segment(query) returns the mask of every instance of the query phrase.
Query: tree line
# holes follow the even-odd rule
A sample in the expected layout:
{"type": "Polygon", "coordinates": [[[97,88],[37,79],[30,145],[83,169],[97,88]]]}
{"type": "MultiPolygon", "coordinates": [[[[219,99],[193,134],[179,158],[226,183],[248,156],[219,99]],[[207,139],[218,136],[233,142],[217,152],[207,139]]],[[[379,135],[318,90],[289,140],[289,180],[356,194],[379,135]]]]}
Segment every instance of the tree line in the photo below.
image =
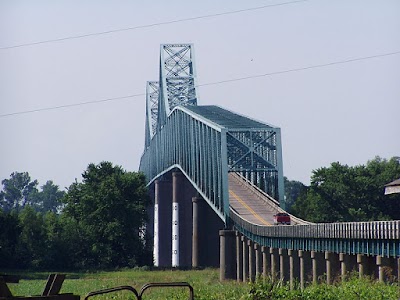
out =
{"type": "Polygon", "coordinates": [[[103,162],[97,165],[91,163],[82,175],[82,182],[74,182],[64,191],[60,191],[57,185],[50,180],[38,190],[38,182],[31,179],[28,173],[13,172],[9,178],[2,181],[3,188],[0,195],[0,268],[25,269],[56,269],[60,270],[77,269],[104,269],[152,264],[152,255],[146,240],[145,227],[147,216],[146,210],[150,202],[146,188],[144,175],[136,172],[127,172],[119,166],[114,166],[109,162],[103,162]]]}
{"type": "MultiPolygon", "coordinates": [[[[82,174],[82,182],[75,181],[65,191],[61,191],[51,180],[38,189],[38,182],[31,179],[28,173],[13,172],[9,179],[3,179],[0,194],[0,268],[62,270],[109,269],[142,265],[152,265],[152,250],[146,234],[147,209],[151,203],[146,189],[144,174],[135,172],[127,172],[119,166],[114,166],[109,162],[103,162],[97,165],[91,163],[82,174]]],[[[400,194],[384,195],[384,185],[400,177],[400,158],[394,157],[388,160],[377,157],[364,165],[350,166],[334,162],[330,166],[317,169],[312,172],[310,186],[285,178],[285,196],[288,209],[294,215],[313,222],[343,222],[400,219],[400,194]]]]}
{"type": "Polygon", "coordinates": [[[400,157],[394,157],[388,160],[376,157],[364,165],[350,166],[341,164],[337,162],[332,163],[329,167],[324,167],[317,169],[312,172],[310,186],[294,185],[296,193],[297,192],[295,201],[292,201],[290,211],[295,215],[306,220],[314,222],[345,222],[362,221],[385,220],[400,220],[400,194],[384,195],[385,185],[392,181],[400,178],[400,157]]]}

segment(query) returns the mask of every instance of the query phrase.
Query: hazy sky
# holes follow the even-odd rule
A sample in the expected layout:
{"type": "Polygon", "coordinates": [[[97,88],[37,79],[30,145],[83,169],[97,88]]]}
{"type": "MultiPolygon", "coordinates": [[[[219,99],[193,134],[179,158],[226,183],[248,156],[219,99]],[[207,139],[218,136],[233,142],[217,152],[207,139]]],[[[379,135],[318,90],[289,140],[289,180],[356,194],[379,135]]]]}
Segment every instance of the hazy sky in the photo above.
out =
{"type": "Polygon", "coordinates": [[[111,161],[129,171],[136,171],[144,148],[145,96],[146,81],[158,79],[160,43],[194,43],[198,83],[205,84],[246,77],[250,79],[198,87],[199,105],[217,105],[282,128],[284,176],[308,184],[313,170],[336,161],[350,165],[363,164],[378,155],[386,159],[400,154],[400,1],[396,0],[311,0],[292,3],[288,0],[245,1],[241,0],[209,1],[106,1],[92,0],[82,1],[0,0],[0,181],[15,171],[26,171],[42,185],[48,180],[52,180],[63,189],[77,179],[91,162],[111,161]],[[126,96],[140,95],[113,101],[21,114],[9,114],[126,96]],[[72,39],[68,38],[108,31],[115,32],[72,39]],[[21,45],[58,39],[62,40],[30,45],[21,45]],[[334,64],[367,57],[372,58],[334,64]],[[326,67],[308,68],[322,65],[326,67]]]}

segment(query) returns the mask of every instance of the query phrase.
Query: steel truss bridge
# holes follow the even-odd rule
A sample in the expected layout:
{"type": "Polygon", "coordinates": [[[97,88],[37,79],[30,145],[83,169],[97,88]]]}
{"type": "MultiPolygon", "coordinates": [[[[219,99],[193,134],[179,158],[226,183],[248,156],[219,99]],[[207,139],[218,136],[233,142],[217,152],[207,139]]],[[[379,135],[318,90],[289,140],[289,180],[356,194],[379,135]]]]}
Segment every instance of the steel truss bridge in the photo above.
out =
{"type": "MultiPolygon", "coordinates": [[[[324,252],[326,265],[335,265],[329,253],[337,254],[340,267],[346,266],[344,256],[357,257],[358,267],[364,269],[362,256],[378,258],[373,263],[383,267],[386,258],[392,268],[398,270],[400,251],[400,221],[320,224],[313,224],[292,216],[292,226],[273,226],[273,215],[285,209],[283,177],[281,131],[278,127],[252,119],[217,106],[198,106],[196,69],[193,44],[163,44],[160,48],[160,68],[159,81],[147,81],[146,100],[145,148],[140,163],[140,169],[146,176],[150,190],[155,191],[154,235],[155,263],[159,264],[163,246],[161,240],[163,225],[161,209],[163,201],[173,201],[173,210],[178,210],[178,202],[182,208],[182,203],[175,199],[179,193],[173,190],[183,184],[179,182],[172,186],[171,199],[165,200],[156,183],[171,180],[171,173],[181,173],[192,189],[190,197],[201,198],[221,222],[220,246],[227,250],[229,245],[236,249],[234,258],[229,258],[231,254],[222,255],[225,250],[220,250],[221,278],[252,279],[257,272],[267,274],[280,264],[278,272],[283,279],[285,275],[284,260],[277,259],[295,251],[297,259],[303,260],[303,251],[309,252],[311,260],[324,252]],[[231,239],[229,231],[236,232],[231,239]],[[279,249],[279,254],[274,253],[275,249],[279,249]],[[254,263],[248,262],[253,257],[254,263]],[[274,259],[280,260],[274,264],[274,259]]],[[[172,237],[173,241],[168,243],[172,257],[172,266],[181,266],[178,258],[174,259],[174,254],[184,251],[179,245],[180,214],[171,212],[172,216],[166,216],[172,237]]],[[[199,246],[193,241],[191,248],[192,263],[197,259],[199,246]]],[[[193,216],[193,223],[184,224],[197,229],[199,220],[195,220],[195,207],[186,213],[193,216]]],[[[192,238],[198,235],[193,228],[192,238]]],[[[331,272],[326,269],[325,274],[329,277],[331,272]]],[[[317,276],[317,266],[312,274],[317,276]]],[[[385,276],[379,273],[379,278],[385,276]]]]}

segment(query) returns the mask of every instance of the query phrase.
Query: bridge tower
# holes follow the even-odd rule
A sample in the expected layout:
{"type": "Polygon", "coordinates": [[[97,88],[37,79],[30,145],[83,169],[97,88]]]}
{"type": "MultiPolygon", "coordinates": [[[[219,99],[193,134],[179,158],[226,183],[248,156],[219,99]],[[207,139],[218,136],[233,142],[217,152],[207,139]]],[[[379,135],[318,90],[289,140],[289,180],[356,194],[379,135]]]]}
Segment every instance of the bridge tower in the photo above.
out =
{"type": "Polygon", "coordinates": [[[236,174],[249,184],[279,200],[281,207],[284,207],[281,139],[280,128],[251,119],[216,106],[198,106],[197,82],[194,58],[194,49],[192,44],[162,44],[160,50],[159,81],[148,81],[146,89],[146,105],[145,148],[140,165],[140,170],[144,172],[154,194],[155,203],[154,212],[154,243],[155,265],[163,265],[182,266],[179,261],[188,261],[187,256],[179,250],[183,247],[186,252],[191,248],[193,261],[200,261],[204,258],[201,253],[197,253],[196,247],[188,245],[187,239],[198,237],[198,241],[193,241],[192,245],[204,245],[200,240],[204,235],[199,229],[214,233],[218,240],[218,230],[231,225],[232,206],[230,206],[229,175],[236,174]],[[188,231],[186,227],[193,227],[193,233],[183,237],[188,231]],[[200,226],[203,218],[208,221],[200,226]]]}

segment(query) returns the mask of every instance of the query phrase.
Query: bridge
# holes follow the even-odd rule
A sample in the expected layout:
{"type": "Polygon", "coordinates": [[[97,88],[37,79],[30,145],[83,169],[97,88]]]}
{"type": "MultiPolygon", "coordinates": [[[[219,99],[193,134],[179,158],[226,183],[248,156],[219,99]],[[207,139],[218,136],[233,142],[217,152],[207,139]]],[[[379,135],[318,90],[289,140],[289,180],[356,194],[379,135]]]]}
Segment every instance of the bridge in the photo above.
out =
{"type": "Polygon", "coordinates": [[[155,267],[187,267],[220,266],[220,280],[233,279],[240,281],[254,280],[258,276],[267,276],[288,281],[293,285],[294,280],[299,280],[302,287],[309,281],[316,282],[322,278],[330,283],[338,276],[344,279],[353,268],[361,275],[367,274],[374,275],[382,281],[391,276],[400,277],[400,221],[316,224],[291,216],[292,224],[274,226],[273,214],[285,211],[281,132],[279,127],[252,119],[218,106],[198,106],[196,69],[193,44],[163,44],[160,48],[160,67],[159,80],[147,82],[146,97],[145,149],[140,162],[140,169],[146,176],[153,204],[148,232],[153,236],[155,267]]]}

